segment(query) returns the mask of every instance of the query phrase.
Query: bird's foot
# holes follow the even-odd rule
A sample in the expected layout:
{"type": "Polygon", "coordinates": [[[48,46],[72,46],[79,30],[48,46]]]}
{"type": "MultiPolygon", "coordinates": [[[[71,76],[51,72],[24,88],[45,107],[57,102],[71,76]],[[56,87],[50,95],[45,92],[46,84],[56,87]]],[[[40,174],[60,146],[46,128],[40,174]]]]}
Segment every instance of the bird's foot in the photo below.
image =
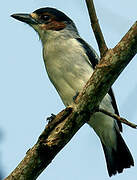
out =
{"type": "Polygon", "coordinates": [[[49,122],[50,122],[55,119],[56,115],[54,115],[53,112],[49,118],[48,116],[46,120],[49,122]]]}
{"type": "Polygon", "coordinates": [[[73,102],[75,103],[76,100],[79,94],[78,90],[75,95],[73,97],[73,102]]]}

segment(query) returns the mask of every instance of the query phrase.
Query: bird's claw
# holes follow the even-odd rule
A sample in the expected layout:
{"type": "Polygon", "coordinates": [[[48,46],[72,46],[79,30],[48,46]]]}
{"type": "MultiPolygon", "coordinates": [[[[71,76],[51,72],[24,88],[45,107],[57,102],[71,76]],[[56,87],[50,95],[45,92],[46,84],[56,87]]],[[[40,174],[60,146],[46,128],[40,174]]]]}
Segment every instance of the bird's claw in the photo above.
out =
{"type": "Polygon", "coordinates": [[[75,92],[77,93],[73,96],[73,101],[75,104],[75,101],[77,98],[79,94],[79,92],[75,92]]]}
{"type": "Polygon", "coordinates": [[[55,119],[56,115],[54,115],[53,112],[49,118],[48,116],[46,120],[49,122],[50,122],[55,119]]]}

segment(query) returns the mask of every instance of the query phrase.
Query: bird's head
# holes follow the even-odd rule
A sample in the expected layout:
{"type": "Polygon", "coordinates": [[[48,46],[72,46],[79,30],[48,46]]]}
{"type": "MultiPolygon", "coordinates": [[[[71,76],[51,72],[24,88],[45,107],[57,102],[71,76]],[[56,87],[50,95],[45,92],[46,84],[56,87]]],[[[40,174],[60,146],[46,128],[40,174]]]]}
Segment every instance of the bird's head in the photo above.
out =
{"type": "Polygon", "coordinates": [[[29,14],[14,14],[10,16],[18,20],[28,24],[31,26],[39,33],[40,37],[41,37],[43,33],[45,33],[49,31],[60,31],[68,27],[71,27],[68,29],[76,29],[76,28],[72,20],[66,15],[62,12],[56,9],[47,7],[46,8],[42,8],[38,9],[33,12],[29,14]]]}

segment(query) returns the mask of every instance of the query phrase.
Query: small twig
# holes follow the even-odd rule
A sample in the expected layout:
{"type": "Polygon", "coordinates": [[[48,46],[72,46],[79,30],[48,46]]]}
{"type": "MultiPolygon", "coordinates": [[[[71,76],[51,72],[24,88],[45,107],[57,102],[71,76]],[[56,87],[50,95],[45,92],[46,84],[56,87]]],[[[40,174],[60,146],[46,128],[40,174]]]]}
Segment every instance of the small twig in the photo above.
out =
{"type": "Polygon", "coordinates": [[[95,37],[97,41],[101,57],[103,57],[106,53],[108,50],[107,46],[104,39],[103,34],[100,27],[97,17],[94,5],[93,0],[86,0],[86,2],[90,18],[92,28],[95,35],[95,37]]]}
{"type": "Polygon", "coordinates": [[[101,108],[100,109],[99,107],[98,112],[101,112],[119,121],[131,127],[136,129],[137,127],[137,125],[126,120],[126,119],[119,116],[113,113],[107,111],[101,108]]]}

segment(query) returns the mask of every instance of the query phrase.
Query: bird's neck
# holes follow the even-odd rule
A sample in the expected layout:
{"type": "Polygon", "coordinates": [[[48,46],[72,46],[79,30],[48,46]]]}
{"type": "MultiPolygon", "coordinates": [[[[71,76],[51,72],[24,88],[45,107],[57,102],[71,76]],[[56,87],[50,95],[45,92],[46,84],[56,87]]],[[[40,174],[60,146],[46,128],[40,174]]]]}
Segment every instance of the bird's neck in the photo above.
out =
{"type": "Polygon", "coordinates": [[[76,29],[74,30],[73,28],[73,31],[71,27],[70,29],[69,26],[68,27],[62,30],[57,31],[53,30],[41,31],[39,34],[40,38],[42,42],[43,46],[49,41],[55,41],[59,39],[65,39],[63,40],[67,39],[80,37],[79,36],[79,35],[76,29]]]}

